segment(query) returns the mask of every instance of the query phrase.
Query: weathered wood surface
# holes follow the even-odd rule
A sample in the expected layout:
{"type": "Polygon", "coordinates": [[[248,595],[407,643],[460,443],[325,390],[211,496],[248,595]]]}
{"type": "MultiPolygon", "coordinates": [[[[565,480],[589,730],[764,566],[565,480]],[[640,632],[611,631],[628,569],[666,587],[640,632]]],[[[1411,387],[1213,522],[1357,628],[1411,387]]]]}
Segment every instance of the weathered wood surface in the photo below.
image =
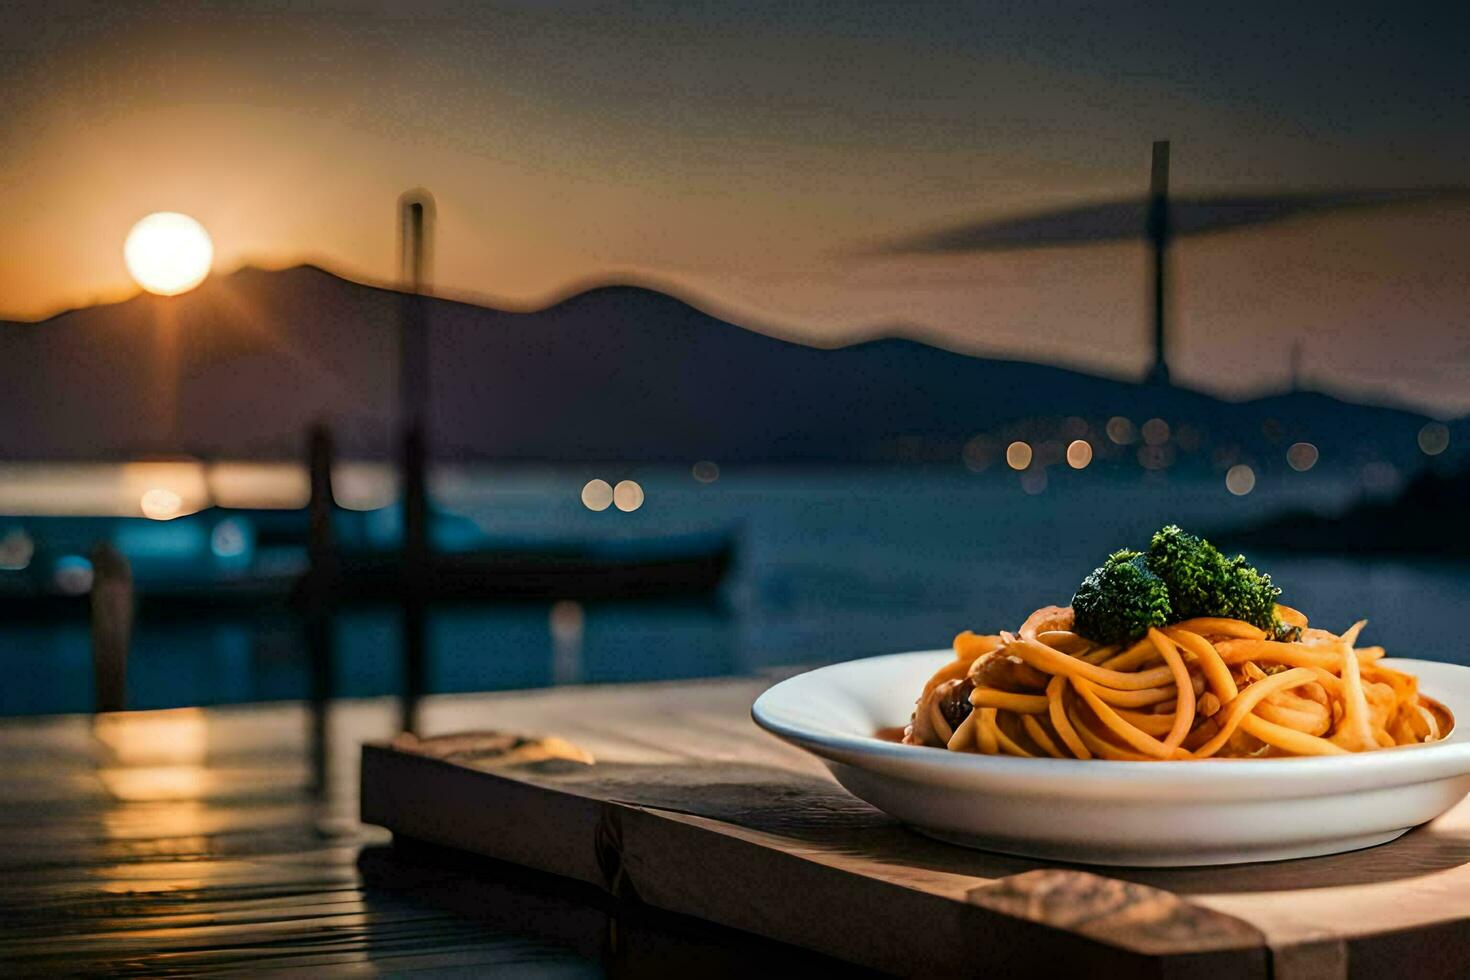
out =
{"type": "Polygon", "coordinates": [[[525,693],[501,697],[456,714],[468,734],[369,746],[364,755],[364,817],[401,833],[554,872],[678,912],[696,915],[889,971],[910,972],[964,969],[979,964],[1048,971],[1065,967],[1145,975],[1322,977],[1470,975],[1470,801],[1395,842],[1365,851],[1289,862],[1199,869],[1079,869],[956,848],[914,834],[840,790],[817,761],[759,732],[748,719],[748,704],[764,685],[755,680],[525,693]]]}
{"type": "MultiPolygon", "coordinates": [[[[268,970],[292,974],[355,974],[501,970],[519,975],[740,975],[751,966],[779,975],[798,967],[818,972],[832,964],[793,950],[618,905],[589,888],[503,866],[389,846],[389,834],[357,822],[357,764],[362,740],[393,736],[401,714],[396,700],[329,703],[321,714],[297,704],[0,720],[0,977],[51,973],[159,975],[268,970]],[[327,737],[320,751],[311,742],[315,730],[327,737]]],[[[420,710],[425,731],[451,731],[492,710],[501,698],[427,698],[420,710]]]]}

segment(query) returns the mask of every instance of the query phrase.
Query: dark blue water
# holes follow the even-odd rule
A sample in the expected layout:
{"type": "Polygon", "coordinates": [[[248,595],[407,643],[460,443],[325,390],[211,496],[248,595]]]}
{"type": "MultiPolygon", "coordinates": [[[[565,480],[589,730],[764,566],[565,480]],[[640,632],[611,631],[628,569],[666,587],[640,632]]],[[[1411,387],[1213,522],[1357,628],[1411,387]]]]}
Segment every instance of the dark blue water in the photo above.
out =
{"type": "MultiPolygon", "coordinates": [[[[1150,530],[1171,520],[1206,533],[1304,504],[1327,510],[1352,500],[1361,490],[1347,477],[1311,473],[1264,477],[1247,497],[1231,496],[1218,478],[1056,471],[1041,493],[1026,494],[1014,474],[916,471],[728,472],[703,485],[683,470],[579,471],[460,472],[435,481],[440,505],[470,517],[488,533],[521,539],[557,535],[633,536],[732,527],[739,536],[738,566],[719,594],[706,601],[651,604],[528,605],[443,608],[430,613],[425,685],[429,692],[511,689],[555,684],[712,676],[948,644],[958,630],[1014,627],[1036,605],[1067,602],[1079,579],[1111,549],[1144,543],[1150,530]],[[590,512],[580,503],[580,488],[592,476],[638,479],[647,497],[638,512],[590,512]]],[[[1262,555],[1259,561],[1287,591],[1284,598],[1327,628],[1340,629],[1361,617],[1371,620],[1365,638],[1401,655],[1470,663],[1450,624],[1470,602],[1470,568],[1434,562],[1262,555]]],[[[129,669],[130,706],[147,707],[303,698],[312,688],[299,624],[287,612],[206,623],[139,623],[129,669]]],[[[15,624],[0,630],[0,713],[82,711],[92,704],[87,625],[15,624]]],[[[346,612],[338,618],[330,687],[338,697],[395,694],[403,684],[397,609],[387,606],[346,612]]]]}

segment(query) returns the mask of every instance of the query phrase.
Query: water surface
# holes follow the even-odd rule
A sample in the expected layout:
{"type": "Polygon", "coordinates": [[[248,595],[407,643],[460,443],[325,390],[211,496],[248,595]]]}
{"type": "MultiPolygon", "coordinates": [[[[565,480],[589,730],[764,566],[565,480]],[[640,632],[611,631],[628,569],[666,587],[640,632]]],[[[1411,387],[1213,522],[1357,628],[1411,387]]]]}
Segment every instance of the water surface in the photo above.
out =
{"type": "MultiPolygon", "coordinates": [[[[1044,491],[1027,494],[1014,473],[916,470],[728,471],[703,484],[684,469],[582,467],[562,470],[447,469],[433,485],[439,506],[470,519],[487,535],[508,540],[652,535],[727,528],[739,537],[738,565],[718,595],[689,602],[457,606],[430,612],[424,683],[428,692],[510,689],[568,683],[630,681],[722,675],[947,644],[960,629],[1014,628],[1036,605],[1067,602],[1079,579],[1111,549],[1144,543],[1150,530],[1170,520],[1201,530],[1232,526],[1299,505],[1331,510],[1355,498],[1361,487],[1343,476],[1307,473],[1260,480],[1251,494],[1234,497],[1217,477],[1054,470],[1044,491]],[[581,487],[591,478],[638,480],[646,500],[636,512],[590,511],[581,503],[581,487]]],[[[149,707],[304,698],[312,692],[311,670],[296,617],[280,610],[199,623],[139,622],[129,669],[130,706],[149,707]]],[[[1465,567],[1433,561],[1261,555],[1260,562],[1315,623],[1337,631],[1366,616],[1368,642],[1381,642],[1394,654],[1470,663],[1451,618],[1470,603],[1470,575],[1465,567]]],[[[0,713],[82,711],[92,704],[87,624],[10,624],[0,631],[0,713]]],[[[352,697],[396,693],[404,683],[396,607],[352,609],[336,618],[335,651],[328,671],[333,694],[352,697]]],[[[392,493],[382,473],[358,469],[353,490],[364,500],[392,493]]],[[[290,495],[260,474],[241,470],[280,500],[290,495]]]]}

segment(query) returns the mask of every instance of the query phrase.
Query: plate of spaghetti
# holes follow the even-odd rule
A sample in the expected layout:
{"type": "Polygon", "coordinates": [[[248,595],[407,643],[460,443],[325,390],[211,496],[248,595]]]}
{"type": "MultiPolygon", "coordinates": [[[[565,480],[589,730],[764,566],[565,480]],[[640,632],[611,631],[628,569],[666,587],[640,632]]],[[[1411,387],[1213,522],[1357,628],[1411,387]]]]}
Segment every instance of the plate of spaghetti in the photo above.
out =
{"type": "Polygon", "coordinates": [[[1361,644],[1364,620],[1331,632],[1280,600],[1281,589],[1243,557],[1227,557],[1205,541],[1170,525],[1152,536],[1145,551],[1117,551],[1081,581],[1069,605],[1040,607],[1014,629],[961,630],[950,649],[880,656],[816,669],[781,682],[758,698],[751,712],[759,726],[819,756],[846,789],[924,833],[961,844],[1014,854],[1100,864],[1152,866],[1208,865],[1323,855],[1384,843],[1444,813],[1470,793],[1470,735],[1456,726],[1456,716],[1470,717],[1470,668],[1432,661],[1388,658],[1383,647],[1361,644]]]}

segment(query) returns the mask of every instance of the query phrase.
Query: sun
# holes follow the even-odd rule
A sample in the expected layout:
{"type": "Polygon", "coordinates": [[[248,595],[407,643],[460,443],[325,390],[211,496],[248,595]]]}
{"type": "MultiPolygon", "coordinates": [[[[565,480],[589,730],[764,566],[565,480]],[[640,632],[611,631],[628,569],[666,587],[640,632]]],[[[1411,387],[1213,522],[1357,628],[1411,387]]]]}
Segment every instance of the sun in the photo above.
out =
{"type": "Polygon", "coordinates": [[[176,295],[194,288],[209,274],[213,257],[213,243],[200,222],[184,214],[172,212],[159,212],[148,215],[136,223],[127,235],[123,249],[126,266],[133,279],[145,290],[159,295],[176,295]]]}

